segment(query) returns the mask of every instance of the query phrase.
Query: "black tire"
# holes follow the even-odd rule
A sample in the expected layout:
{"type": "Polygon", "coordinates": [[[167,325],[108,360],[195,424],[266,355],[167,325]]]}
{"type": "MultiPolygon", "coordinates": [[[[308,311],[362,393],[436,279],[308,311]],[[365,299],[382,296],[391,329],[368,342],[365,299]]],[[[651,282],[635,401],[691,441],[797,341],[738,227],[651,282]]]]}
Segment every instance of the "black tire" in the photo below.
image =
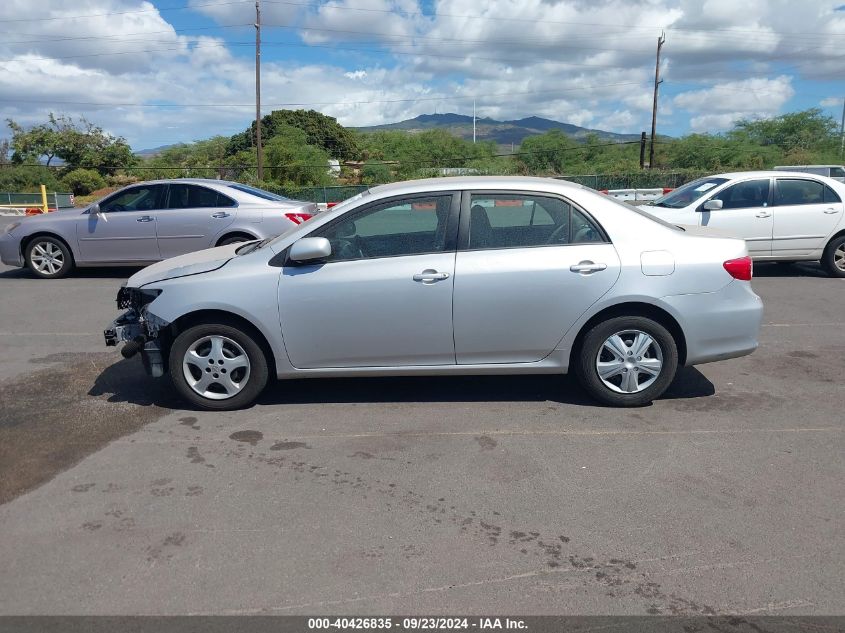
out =
{"type": "MultiPolygon", "coordinates": [[[[252,404],[266,386],[269,374],[267,358],[260,345],[256,342],[254,333],[227,323],[209,323],[194,326],[179,334],[174,341],[169,355],[169,370],[172,383],[179,394],[197,408],[220,411],[243,408],[252,404]],[[226,369],[224,364],[228,358],[237,359],[239,350],[224,341],[224,347],[220,349],[225,359],[217,359],[214,351],[209,349],[208,355],[200,358],[209,358],[209,366],[202,365],[203,369],[210,376],[206,379],[212,381],[205,393],[223,392],[227,394],[228,388],[224,385],[230,385],[247,380],[238,391],[231,390],[234,395],[218,398],[204,396],[193,388],[185,375],[185,371],[189,372],[199,386],[198,377],[204,377],[201,369],[197,375],[198,364],[190,364],[186,370],[182,365],[189,350],[198,343],[211,337],[216,337],[233,341],[248,358],[247,376],[239,369],[231,370],[231,376],[238,376],[234,381],[225,382],[226,369]],[[216,371],[222,372],[219,376],[216,371]]],[[[200,343],[198,350],[204,352],[205,343],[200,343]]]]}
{"type": "Polygon", "coordinates": [[[24,255],[27,266],[33,274],[40,278],[47,279],[57,279],[65,277],[73,270],[74,266],[73,254],[64,242],[57,238],[46,236],[37,236],[29,241],[26,245],[24,255]]]}
{"type": "Polygon", "coordinates": [[[242,235],[232,235],[222,239],[218,242],[217,246],[223,246],[238,243],[244,243],[250,241],[254,241],[255,238],[250,237],[242,235]]]}
{"type": "MultiPolygon", "coordinates": [[[[660,324],[649,318],[637,316],[623,317],[609,319],[594,326],[585,334],[580,349],[580,353],[574,364],[579,382],[592,397],[605,404],[620,407],[628,407],[645,405],[662,395],[674,379],[678,365],[678,356],[677,345],[672,335],[660,324]],[[662,358],[662,365],[659,369],[657,377],[640,391],[625,393],[613,389],[606,384],[599,375],[597,365],[599,354],[609,354],[607,350],[603,351],[605,341],[617,333],[629,333],[633,331],[641,332],[648,335],[659,348],[647,347],[643,358],[657,360],[659,354],[662,358]]],[[[648,381],[648,374],[635,372],[631,374],[641,385],[648,381]]],[[[630,338],[622,337],[625,343],[635,340],[632,333],[630,338]]],[[[614,383],[616,375],[608,381],[614,383]]],[[[620,384],[624,377],[619,374],[620,384]]],[[[625,368],[625,377],[630,369],[625,368]]]]}
{"type": "Polygon", "coordinates": [[[820,262],[822,266],[830,276],[840,278],[845,278],[845,259],[842,258],[845,253],[845,235],[841,235],[831,240],[826,247],[820,262]],[[837,258],[839,258],[840,265],[837,267],[837,258]]]}

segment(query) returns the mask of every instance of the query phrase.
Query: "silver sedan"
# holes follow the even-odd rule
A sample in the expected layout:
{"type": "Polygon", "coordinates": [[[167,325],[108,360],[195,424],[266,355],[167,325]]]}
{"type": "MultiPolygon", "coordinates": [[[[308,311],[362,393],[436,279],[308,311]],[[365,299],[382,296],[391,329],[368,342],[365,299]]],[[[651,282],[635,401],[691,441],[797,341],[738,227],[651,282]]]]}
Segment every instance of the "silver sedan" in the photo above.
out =
{"type": "Polygon", "coordinates": [[[28,266],[37,277],[56,278],[65,276],[76,266],[142,265],[214,246],[275,237],[299,225],[317,212],[315,203],[297,201],[239,183],[205,179],[178,179],[139,183],[123,188],[85,209],[68,209],[22,219],[8,225],[0,238],[0,260],[7,265],[28,266]]]}
{"type": "Polygon", "coordinates": [[[602,402],[619,406],[642,405],[660,396],[673,380],[677,368],[750,354],[757,346],[763,304],[751,288],[752,265],[743,240],[719,237],[700,227],[679,228],[587,188],[561,181],[535,178],[460,177],[390,184],[365,192],[268,243],[224,246],[158,263],[132,276],[118,294],[118,304],[129,309],[105,330],[106,344],[126,343],[122,351],[127,358],[140,352],[147,370],[156,377],[168,373],[176,389],[191,405],[208,409],[237,409],[253,402],[271,378],[407,375],[575,373],[589,393],[602,402]]]}

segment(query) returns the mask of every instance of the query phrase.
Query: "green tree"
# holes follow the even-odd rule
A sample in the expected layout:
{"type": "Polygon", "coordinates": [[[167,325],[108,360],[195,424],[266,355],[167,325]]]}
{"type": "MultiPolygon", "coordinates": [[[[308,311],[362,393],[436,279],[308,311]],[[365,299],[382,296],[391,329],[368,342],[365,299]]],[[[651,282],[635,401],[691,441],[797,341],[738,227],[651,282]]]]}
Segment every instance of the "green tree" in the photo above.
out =
{"type": "Polygon", "coordinates": [[[528,173],[539,173],[550,172],[560,174],[566,172],[567,165],[577,159],[573,151],[579,148],[574,141],[559,130],[552,130],[544,134],[528,137],[522,142],[518,155],[518,159],[528,173]]]}
{"type": "Polygon", "coordinates": [[[45,161],[48,166],[55,157],[65,161],[68,170],[82,168],[95,169],[102,175],[115,173],[119,169],[130,168],[137,160],[123,137],[115,137],[105,132],[102,128],[91,123],[83,117],[77,122],[64,115],[56,116],[51,113],[47,124],[38,125],[26,130],[12,119],[6,120],[12,132],[13,161],[17,163],[45,161]]]}
{"type": "Polygon", "coordinates": [[[750,142],[760,146],[774,145],[786,151],[799,150],[825,150],[835,144],[838,125],[835,119],[826,115],[818,107],[803,111],[790,113],[767,119],[750,120],[744,119],[737,122],[731,132],[727,135],[729,139],[745,142],[750,142]]]}
{"type": "Polygon", "coordinates": [[[102,188],[106,186],[106,181],[97,171],[88,169],[81,168],[69,172],[61,180],[62,185],[76,195],[86,195],[94,191],[102,188]]]}
{"type": "Polygon", "coordinates": [[[381,162],[373,160],[368,160],[361,169],[361,183],[367,185],[372,185],[388,183],[391,179],[391,172],[389,166],[381,162]]]}
{"type": "Polygon", "coordinates": [[[270,139],[264,147],[266,164],[273,180],[287,186],[309,186],[330,184],[331,178],[328,173],[328,164],[329,156],[323,149],[307,144],[306,133],[301,129],[291,126],[279,126],[274,137],[270,139]]]}
{"type": "MultiPolygon", "coordinates": [[[[296,127],[305,133],[306,144],[321,148],[329,157],[344,160],[355,159],[358,154],[355,134],[342,126],[333,118],[312,110],[298,110],[279,110],[262,117],[262,140],[264,145],[286,127],[296,127]]],[[[231,137],[228,146],[229,155],[255,147],[255,122],[248,129],[231,137]]]]}

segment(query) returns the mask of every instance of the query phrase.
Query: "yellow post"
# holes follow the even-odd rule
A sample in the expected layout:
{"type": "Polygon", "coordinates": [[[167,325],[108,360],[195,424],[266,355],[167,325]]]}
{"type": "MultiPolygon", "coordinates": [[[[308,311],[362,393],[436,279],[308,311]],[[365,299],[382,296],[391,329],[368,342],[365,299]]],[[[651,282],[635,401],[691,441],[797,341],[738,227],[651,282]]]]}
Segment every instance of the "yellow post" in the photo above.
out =
{"type": "Polygon", "coordinates": [[[42,202],[42,213],[48,213],[49,209],[48,210],[48,205],[46,187],[44,184],[41,184],[40,187],[42,202]]]}

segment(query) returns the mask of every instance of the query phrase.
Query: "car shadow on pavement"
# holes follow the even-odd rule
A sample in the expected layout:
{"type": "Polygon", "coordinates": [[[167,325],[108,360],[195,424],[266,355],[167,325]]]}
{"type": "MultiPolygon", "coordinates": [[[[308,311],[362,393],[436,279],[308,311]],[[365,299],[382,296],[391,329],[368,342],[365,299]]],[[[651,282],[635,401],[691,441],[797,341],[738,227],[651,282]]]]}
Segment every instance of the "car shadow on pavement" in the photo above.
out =
{"type": "Polygon", "coordinates": [[[107,401],[113,403],[127,403],[142,406],[155,406],[160,408],[171,409],[181,408],[182,403],[172,388],[168,378],[156,379],[152,378],[145,373],[139,358],[132,359],[122,359],[106,367],[95,379],[94,385],[88,391],[89,396],[106,396],[107,401]]]}
{"type": "MultiPolygon", "coordinates": [[[[553,402],[591,407],[603,406],[587,396],[573,377],[554,375],[514,375],[506,376],[368,377],[283,380],[271,383],[257,401],[262,405],[330,403],[519,402],[553,402]]],[[[153,379],[146,375],[138,358],[117,362],[105,368],[97,377],[88,395],[97,396],[106,395],[109,402],[124,402],[144,406],[154,406],[171,409],[191,408],[188,404],[180,399],[170,385],[169,378],[153,379]]],[[[681,368],[662,399],[679,399],[709,396],[715,393],[715,386],[696,368],[681,368]]]]}
{"type": "MultiPolygon", "coordinates": [[[[101,268],[78,268],[71,272],[68,276],[58,280],[52,280],[57,281],[79,279],[114,279],[125,280],[143,268],[141,267],[105,267],[101,268]]],[[[37,277],[27,268],[14,268],[0,272],[0,279],[19,279],[43,281],[37,277]]]]}
{"type": "Polygon", "coordinates": [[[763,263],[759,262],[754,263],[753,277],[758,278],[781,277],[779,278],[800,277],[807,277],[826,278],[833,279],[821,266],[818,262],[805,262],[787,263],[767,262],[763,263]]]}

